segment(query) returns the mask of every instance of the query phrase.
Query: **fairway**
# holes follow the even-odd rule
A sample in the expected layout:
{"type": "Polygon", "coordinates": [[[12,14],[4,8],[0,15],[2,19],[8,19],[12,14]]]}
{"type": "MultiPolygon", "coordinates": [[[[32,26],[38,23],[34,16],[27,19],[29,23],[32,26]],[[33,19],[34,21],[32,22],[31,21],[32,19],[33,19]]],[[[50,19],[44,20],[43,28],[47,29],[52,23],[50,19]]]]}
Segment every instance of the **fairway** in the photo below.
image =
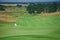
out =
{"type": "Polygon", "coordinates": [[[10,1],[6,0],[2,1],[4,0],[0,0],[0,40],[60,40],[60,1],[58,0],[44,0],[46,1],[42,0],[8,0],[10,1]]]}
{"type": "Polygon", "coordinates": [[[41,15],[43,14],[39,15],[41,14],[37,15],[28,15],[28,12],[25,16],[25,14],[15,13],[17,12],[13,13],[10,14],[14,14],[18,16],[15,18],[17,18],[20,20],[15,23],[4,23],[6,22],[0,23],[0,40],[60,40],[60,14],[52,15],[41,15]],[[16,24],[18,26],[13,25],[16,24]]]}

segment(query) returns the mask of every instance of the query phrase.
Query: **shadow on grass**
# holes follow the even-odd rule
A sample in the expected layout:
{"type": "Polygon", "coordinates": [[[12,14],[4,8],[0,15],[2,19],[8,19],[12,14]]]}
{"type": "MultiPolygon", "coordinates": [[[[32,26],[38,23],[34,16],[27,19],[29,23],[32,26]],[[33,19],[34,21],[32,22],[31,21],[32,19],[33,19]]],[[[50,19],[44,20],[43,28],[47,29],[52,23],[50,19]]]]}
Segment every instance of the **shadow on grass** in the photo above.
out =
{"type": "Polygon", "coordinates": [[[19,39],[17,38],[21,39],[22,37],[22,39],[27,38],[28,39],[29,38],[33,39],[32,38],[42,39],[40,38],[45,39],[43,38],[49,39],[60,40],[60,38],[53,37],[44,35],[21,35],[17,36],[12,36],[0,38],[0,39],[4,39],[2,40],[6,39],[10,40],[8,39],[15,39],[15,38],[19,39]]]}

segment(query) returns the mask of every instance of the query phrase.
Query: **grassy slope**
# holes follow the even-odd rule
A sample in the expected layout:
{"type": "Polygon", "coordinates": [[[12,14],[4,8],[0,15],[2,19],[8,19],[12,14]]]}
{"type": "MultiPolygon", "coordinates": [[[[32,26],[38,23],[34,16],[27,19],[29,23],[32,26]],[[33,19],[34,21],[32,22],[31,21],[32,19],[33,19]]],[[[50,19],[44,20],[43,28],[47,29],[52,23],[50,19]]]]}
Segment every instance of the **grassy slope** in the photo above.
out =
{"type": "Polygon", "coordinates": [[[48,16],[42,15],[25,15],[18,13],[12,13],[18,15],[17,19],[18,18],[21,20],[16,22],[17,26],[14,26],[15,23],[0,23],[0,37],[3,37],[1,38],[0,39],[1,40],[60,40],[59,37],[60,39],[60,30],[59,32],[60,28],[60,15],[46,15],[48,16]],[[7,36],[11,36],[12,37],[7,37],[7,36]],[[21,36],[18,36],[19,35],[21,36]]]}

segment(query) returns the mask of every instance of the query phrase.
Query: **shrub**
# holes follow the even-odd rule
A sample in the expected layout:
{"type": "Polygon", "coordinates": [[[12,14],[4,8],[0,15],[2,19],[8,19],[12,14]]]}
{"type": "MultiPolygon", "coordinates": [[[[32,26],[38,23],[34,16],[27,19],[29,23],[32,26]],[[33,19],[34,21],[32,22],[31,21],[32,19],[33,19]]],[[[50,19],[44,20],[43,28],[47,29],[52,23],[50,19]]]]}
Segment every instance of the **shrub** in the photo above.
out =
{"type": "Polygon", "coordinates": [[[5,11],[5,9],[3,5],[0,5],[0,11],[5,11]]]}
{"type": "Polygon", "coordinates": [[[22,5],[17,4],[17,7],[22,7],[22,5]]]}

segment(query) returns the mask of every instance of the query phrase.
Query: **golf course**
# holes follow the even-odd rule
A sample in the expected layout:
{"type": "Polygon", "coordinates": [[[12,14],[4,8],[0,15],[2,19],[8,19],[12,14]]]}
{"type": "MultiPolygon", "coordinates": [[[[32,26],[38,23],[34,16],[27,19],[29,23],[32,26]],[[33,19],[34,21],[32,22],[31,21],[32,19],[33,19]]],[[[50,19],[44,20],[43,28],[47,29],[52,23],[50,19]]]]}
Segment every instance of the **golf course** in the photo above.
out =
{"type": "Polygon", "coordinates": [[[16,12],[5,12],[10,15],[14,15],[14,18],[17,18],[19,20],[15,22],[0,22],[0,40],[60,40],[60,12],[48,13],[42,14],[44,13],[35,15],[34,14],[30,15],[29,13],[25,12],[25,10],[23,7],[21,10],[19,9],[18,8],[16,12]],[[23,11],[23,9],[24,9],[24,10],[23,11]]]}

